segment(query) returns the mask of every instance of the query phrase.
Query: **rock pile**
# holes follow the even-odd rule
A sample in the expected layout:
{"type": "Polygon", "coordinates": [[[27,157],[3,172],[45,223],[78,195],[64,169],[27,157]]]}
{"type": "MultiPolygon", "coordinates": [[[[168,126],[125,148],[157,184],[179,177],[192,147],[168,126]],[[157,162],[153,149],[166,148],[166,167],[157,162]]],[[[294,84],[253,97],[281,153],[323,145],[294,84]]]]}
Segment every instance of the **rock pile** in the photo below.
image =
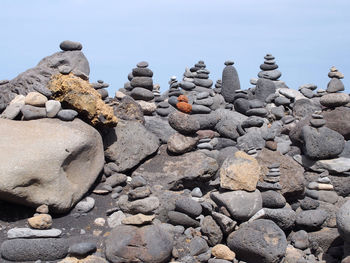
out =
{"type": "Polygon", "coordinates": [[[62,51],[46,58],[36,67],[12,80],[0,82],[1,91],[0,148],[5,150],[0,153],[0,244],[1,262],[47,261],[64,263],[79,262],[140,262],[151,263],[184,262],[235,263],[254,262],[349,262],[350,207],[349,202],[350,146],[350,114],[348,99],[341,82],[342,74],[333,67],[329,75],[331,80],[326,91],[314,93],[315,85],[302,85],[300,92],[288,88],[278,81],[281,75],[272,55],[266,56],[257,80],[250,80],[254,87],[247,90],[241,89],[237,73],[231,60],[226,62],[222,81],[217,81],[214,89],[204,62],[200,61],[185,73],[182,82],[172,76],[167,93],[160,94],[159,86],[153,84],[153,73],[146,62],[140,62],[129,76],[129,82],[112,97],[107,93],[108,84],[100,80],[90,84],[88,80],[88,63],[81,51],[82,46],[79,42],[65,41],[60,44],[62,51]]]}

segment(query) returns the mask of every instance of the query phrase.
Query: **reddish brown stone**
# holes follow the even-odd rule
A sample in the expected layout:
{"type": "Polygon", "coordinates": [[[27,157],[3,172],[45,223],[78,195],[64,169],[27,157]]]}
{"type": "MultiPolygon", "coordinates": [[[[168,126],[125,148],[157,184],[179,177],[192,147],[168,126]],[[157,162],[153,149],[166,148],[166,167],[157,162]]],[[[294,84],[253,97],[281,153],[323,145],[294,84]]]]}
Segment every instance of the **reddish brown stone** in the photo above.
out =
{"type": "Polygon", "coordinates": [[[266,141],[265,147],[273,151],[276,151],[277,149],[277,143],[274,141],[266,141]]]}
{"type": "Polygon", "coordinates": [[[190,113],[192,109],[192,106],[189,104],[185,102],[180,102],[176,104],[178,110],[184,113],[190,113]]]}
{"type": "Polygon", "coordinates": [[[178,101],[180,102],[184,102],[188,103],[188,99],[185,95],[181,95],[178,97],[178,101]]]}

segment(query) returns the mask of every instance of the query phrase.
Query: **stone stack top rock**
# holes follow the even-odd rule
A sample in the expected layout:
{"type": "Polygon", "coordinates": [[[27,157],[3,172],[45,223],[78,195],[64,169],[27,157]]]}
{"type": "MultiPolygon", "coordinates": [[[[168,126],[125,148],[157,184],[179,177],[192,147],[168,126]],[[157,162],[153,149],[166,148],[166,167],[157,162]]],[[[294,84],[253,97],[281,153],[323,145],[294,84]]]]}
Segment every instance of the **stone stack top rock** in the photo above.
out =
{"type": "Polygon", "coordinates": [[[236,91],[241,89],[240,87],[240,83],[237,71],[234,66],[233,67],[234,62],[230,60],[229,60],[224,63],[226,65],[223,71],[222,76],[222,84],[221,93],[227,103],[233,103],[236,98],[236,91]]]}
{"type": "Polygon", "coordinates": [[[265,59],[264,64],[261,64],[260,67],[261,71],[258,73],[258,77],[261,78],[273,80],[275,81],[279,79],[282,74],[281,72],[277,70],[278,66],[279,65],[275,64],[275,57],[270,54],[268,54],[263,58],[265,59]]]}
{"type": "Polygon", "coordinates": [[[276,190],[281,190],[282,188],[279,182],[280,182],[280,178],[281,174],[280,169],[280,163],[274,163],[268,166],[269,171],[263,179],[263,182],[258,182],[257,188],[261,191],[276,190]]]}
{"type": "Polygon", "coordinates": [[[315,128],[319,128],[323,127],[326,123],[327,122],[323,119],[323,115],[320,114],[323,112],[319,111],[317,111],[313,114],[312,115],[312,119],[310,121],[310,125],[315,128]]]}
{"type": "Polygon", "coordinates": [[[73,51],[78,50],[78,51],[82,50],[82,44],[80,42],[76,42],[68,40],[66,40],[62,42],[61,41],[60,46],[61,50],[66,51],[73,51]]]}
{"type": "Polygon", "coordinates": [[[328,74],[328,77],[331,78],[331,79],[327,86],[327,93],[334,93],[342,91],[344,91],[344,85],[340,79],[344,79],[344,75],[340,72],[339,72],[337,68],[333,66],[328,74]]]}

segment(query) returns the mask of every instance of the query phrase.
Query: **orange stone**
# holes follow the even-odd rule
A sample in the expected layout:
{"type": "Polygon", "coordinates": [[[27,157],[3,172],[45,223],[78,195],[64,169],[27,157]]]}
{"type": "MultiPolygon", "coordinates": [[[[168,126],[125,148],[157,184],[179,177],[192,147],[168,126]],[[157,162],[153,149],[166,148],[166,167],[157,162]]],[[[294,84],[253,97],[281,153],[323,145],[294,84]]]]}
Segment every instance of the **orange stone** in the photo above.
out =
{"type": "Polygon", "coordinates": [[[185,102],[180,102],[176,104],[178,110],[184,113],[190,113],[192,109],[192,106],[189,104],[185,102]]]}
{"type": "Polygon", "coordinates": [[[188,98],[184,95],[180,95],[177,100],[180,102],[184,102],[188,103],[188,98]]]}

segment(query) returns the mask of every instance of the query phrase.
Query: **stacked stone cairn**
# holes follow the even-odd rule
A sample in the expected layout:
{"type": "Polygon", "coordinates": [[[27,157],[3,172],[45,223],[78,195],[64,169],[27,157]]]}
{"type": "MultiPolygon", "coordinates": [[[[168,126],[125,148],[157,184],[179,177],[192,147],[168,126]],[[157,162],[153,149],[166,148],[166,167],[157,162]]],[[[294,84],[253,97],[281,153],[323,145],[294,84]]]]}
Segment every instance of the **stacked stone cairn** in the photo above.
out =
{"type": "Polygon", "coordinates": [[[218,79],[215,84],[214,86],[216,87],[213,89],[216,94],[221,94],[222,86],[222,80],[220,79],[218,79]]]}
{"type": "Polygon", "coordinates": [[[221,93],[223,96],[226,102],[231,103],[233,103],[239,96],[237,97],[235,92],[240,91],[240,83],[237,71],[234,66],[233,67],[234,62],[229,60],[224,63],[225,64],[225,68],[223,69],[222,78],[222,82],[221,93]]]}
{"type": "Polygon", "coordinates": [[[322,96],[320,92],[314,93],[313,90],[314,92],[317,88],[317,85],[313,84],[303,84],[305,85],[301,85],[298,90],[307,98],[312,99],[310,98],[322,96]]]}
{"type": "MultiPolygon", "coordinates": [[[[307,96],[300,92],[276,85],[271,79],[258,78],[256,87],[247,90],[235,89],[229,94],[234,101],[226,101],[222,95],[208,87],[209,76],[203,63],[197,63],[195,67],[185,72],[185,78],[180,82],[172,77],[169,91],[161,95],[157,86],[151,84],[152,77],[145,63],[141,63],[129,77],[130,82],[112,98],[106,95],[107,84],[101,81],[90,84],[88,62],[82,53],[80,43],[67,41],[61,44],[62,51],[44,59],[35,67],[21,74],[13,80],[0,82],[0,148],[5,150],[0,152],[0,245],[1,262],[94,262],[98,263],[131,262],[157,263],[174,262],[242,263],[247,262],[275,263],[280,262],[350,262],[350,149],[350,113],[349,104],[322,101],[329,95],[345,96],[338,80],[343,76],[333,68],[330,73],[331,81],[328,91],[307,96]],[[147,90],[155,97],[147,101],[129,97],[137,87],[147,90]],[[61,121],[58,116],[61,109],[74,111],[79,114],[71,121],[61,121]],[[156,114],[145,113],[139,104],[143,102],[157,102],[156,114]],[[199,105],[210,108],[210,112],[193,112],[192,108],[199,105]],[[32,109],[31,115],[25,112],[26,107],[32,109]],[[99,111],[91,111],[96,107],[102,107],[99,111]],[[263,108],[268,113],[261,114],[263,108]],[[35,119],[40,116],[47,119],[35,119]]],[[[276,71],[271,56],[267,56],[264,71],[276,71]]],[[[232,63],[227,63],[225,72],[232,72],[232,63]]],[[[223,81],[214,88],[221,89],[229,82],[223,81]]]]}
{"type": "Polygon", "coordinates": [[[348,94],[341,92],[344,91],[344,85],[341,80],[345,76],[334,67],[332,67],[328,75],[331,79],[329,82],[327,86],[326,93],[320,98],[320,102],[322,106],[332,109],[333,108],[344,106],[350,102],[350,99],[348,94]]]}

